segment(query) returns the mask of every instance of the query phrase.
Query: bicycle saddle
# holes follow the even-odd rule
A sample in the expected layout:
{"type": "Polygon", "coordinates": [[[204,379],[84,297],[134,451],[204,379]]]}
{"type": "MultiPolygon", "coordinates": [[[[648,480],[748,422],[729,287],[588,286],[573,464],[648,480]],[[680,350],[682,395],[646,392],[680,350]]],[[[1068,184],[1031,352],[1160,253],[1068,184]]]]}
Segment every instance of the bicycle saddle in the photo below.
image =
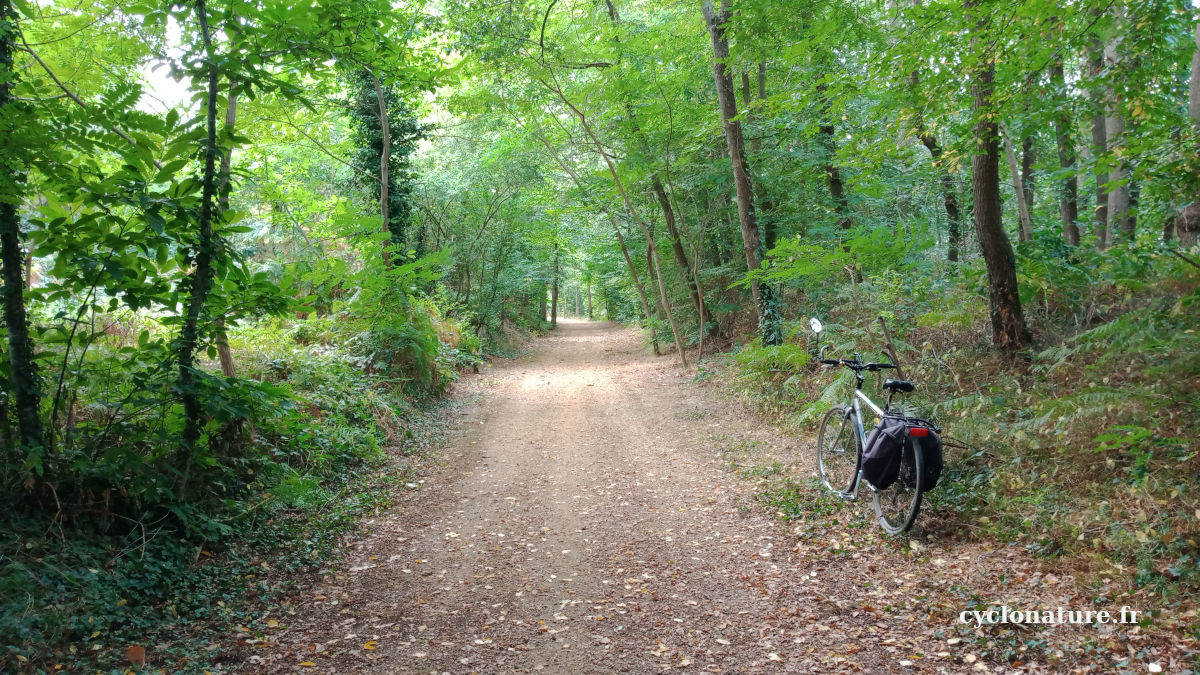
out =
{"type": "Polygon", "coordinates": [[[914,383],[908,381],[888,379],[883,382],[882,389],[889,389],[900,392],[910,392],[914,391],[915,387],[914,383]]]}

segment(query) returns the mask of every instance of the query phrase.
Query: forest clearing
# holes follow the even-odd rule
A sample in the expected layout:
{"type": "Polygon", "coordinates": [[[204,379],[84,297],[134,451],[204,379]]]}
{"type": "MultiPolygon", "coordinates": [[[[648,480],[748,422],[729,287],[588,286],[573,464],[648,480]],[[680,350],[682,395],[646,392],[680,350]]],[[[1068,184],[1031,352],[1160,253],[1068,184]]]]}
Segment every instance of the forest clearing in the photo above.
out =
{"type": "Polygon", "coordinates": [[[0,0],[0,672],[845,672],[1198,672],[1200,631],[1200,11],[1195,0],[216,0],[0,0]],[[873,483],[852,503],[828,480],[827,458],[863,460],[875,400],[903,419],[893,493],[915,494],[905,526],[881,532],[873,483]],[[930,435],[945,444],[936,488],[917,459],[930,435]]]}

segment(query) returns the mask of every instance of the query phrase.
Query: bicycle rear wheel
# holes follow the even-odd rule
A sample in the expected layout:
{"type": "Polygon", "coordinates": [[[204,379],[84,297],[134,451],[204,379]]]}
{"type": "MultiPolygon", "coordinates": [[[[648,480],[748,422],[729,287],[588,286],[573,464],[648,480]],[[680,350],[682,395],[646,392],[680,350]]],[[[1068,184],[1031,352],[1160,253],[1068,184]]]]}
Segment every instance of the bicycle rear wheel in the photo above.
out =
{"type": "Polygon", "coordinates": [[[896,481],[886,490],[873,491],[873,501],[879,524],[887,533],[895,535],[908,530],[914,522],[920,510],[923,489],[923,453],[918,439],[908,436],[902,455],[900,470],[896,481]]]}
{"type": "Polygon", "coordinates": [[[817,441],[817,455],[820,477],[827,488],[838,493],[846,493],[852,489],[857,473],[861,448],[850,417],[851,411],[847,406],[835,406],[827,412],[821,425],[817,441]]]}

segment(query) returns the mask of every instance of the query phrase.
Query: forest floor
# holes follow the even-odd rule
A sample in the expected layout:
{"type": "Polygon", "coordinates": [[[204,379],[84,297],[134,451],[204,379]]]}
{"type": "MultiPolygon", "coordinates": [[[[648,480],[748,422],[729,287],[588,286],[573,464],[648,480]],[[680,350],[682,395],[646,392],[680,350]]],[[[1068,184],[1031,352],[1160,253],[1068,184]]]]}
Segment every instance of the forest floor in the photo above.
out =
{"type": "Polygon", "coordinates": [[[1070,573],[1033,559],[1020,547],[963,542],[932,533],[903,541],[883,538],[873,523],[869,500],[842,509],[814,496],[812,515],[784,522],[758,501],[753,473],[738,469],[746,452],[775,456],[799,476],[811,475],[811,439],[784,438],[711,386],[695,383],[668,357],[650,357],[638,333],[610,324],[563,321],[525,357],[495,362],[459,384],[457,396],[479,398],[457,421],[445,448],[422,470],[420,490],[398,488],[393,509],[364,524],[341,566],[301,582],[266,633],[242,646],[227,667],[235,672],[440,673],[645,673],[669,670],[725,672],[1181,672],[1192,648],[1169,634],[1132,625],[1064,626],[1033,630],[961,624],[959,612],[1007,604],[1011,608],[1120,610],[1120,598],[1102,602],[1076,589],[1070,573]]]}

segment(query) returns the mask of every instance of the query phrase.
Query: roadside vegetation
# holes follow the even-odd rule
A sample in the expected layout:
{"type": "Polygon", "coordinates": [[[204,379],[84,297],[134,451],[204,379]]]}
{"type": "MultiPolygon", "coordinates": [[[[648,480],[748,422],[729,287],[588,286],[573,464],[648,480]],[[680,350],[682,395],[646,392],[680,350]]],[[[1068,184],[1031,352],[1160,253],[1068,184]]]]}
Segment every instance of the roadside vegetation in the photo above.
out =
{"type": "MultiPolygon", "coordinates": [[[[949,469],[920,522],[925,531],[1020,547],[1070,569],[1097,594],[1140,593],[1196,638],[1200,373],[1200,17],[1192,0],[1093,2],[857,2],[542,0],[288,3],[203,0],[166,4],[113,0],[0,0],[0,627],[0,670],[24,672],[123,667],[152,639],[169,645],[159,664],[198,672],[222,655],[204,651],[203,627],[252,631],[278,589],[254,569],[325,570],[341,534],[407,482],[405,454],[456,377],[568,316],[638,323],[651,351],[705,377],[718,368],[734,393],[806,435],[849,378],[814,366],[808,316],[822,317],[835,351],[877,354],[889,340],[918,391],[906,404],[941,423],[952,440],[949,469]],[[161,642],[176,622],[196,622],[196,634],[161,642]]],[[[829,509],[789,462],[758,466],[771,508],[798,520],[829,509]]]]}

